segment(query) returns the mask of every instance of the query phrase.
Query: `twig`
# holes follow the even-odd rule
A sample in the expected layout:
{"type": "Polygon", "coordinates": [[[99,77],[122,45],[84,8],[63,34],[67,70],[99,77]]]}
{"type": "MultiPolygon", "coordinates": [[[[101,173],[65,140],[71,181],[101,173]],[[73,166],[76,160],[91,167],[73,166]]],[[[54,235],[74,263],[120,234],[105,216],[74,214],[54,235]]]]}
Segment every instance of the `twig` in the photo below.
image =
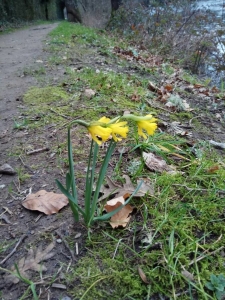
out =
{"type": "Polygon", "coordinates": [[[200,116],[196,116],[192,118],[189,120],[189,126],[193,127],[192,124],[193,119],[200,118],[202,117],[200,116]]]}
{"type": "Polygon", "coordinates": [[[21,161],[25,168],[27,168],[33,175],[34,173],[34,172],[29,166],[24,163],[20,155],[19,157],[20,161],[21,161]]]}
{"type": "Polygon", "coordinates": [[[76,254],[77,256],[79,254],[78,245],[77,241],[75,244],[76,254]]]}
{"type": "Polygon", "coordinates": [[[0,216],[0,220],[4,220],[7,224],[12,224],[6,215],[4,213],[6,212],[3,212],[0,216]]]}
{"type": "Polygon", "coordinates": [[[225,143],[216,142],[212,140],[208,140],[210,141],[208,142],[216,148],[223,149],[225,149],[225,143]]]}
{"type": "Polygon", "coordinates": [[[217,252],[223,249],[224,247],[225,246],[221,246],[221,247],[211,252],[206,254],[207,255],[201,255],[197,258],[191,261],[188,265],[189,266],[201,260],[202,260],[202,259],[215,254],[217,252]]]}
{"type": "Polygon", "coordinates": [[[67,249],[70,253],[73,261],[75,260],[75,257],[73,252],[70,248],[68,244],[59,231],[56,231],[57,235],[60,237],[64,244],[67,249]]]}
{"type": "Polygon", "coordinates": [[[21,190],[20,192],[20,183],[18,181],[19,185],[18,187],[16,183],[14,182],[16,181],[13,181],[14,184],[17,189],[17,191],[20,195],[21,190]]]}
{"type": "Polygon", "coordinates": [[[48,148],[50,147],[45,147],[43,148],[38,149],[30,151],[29,151],[25,154],[29,155],[42,152],[51,150],[48,148]]]}
{"type": "Polygon", "coordinates": [[[44,214],[39,214],[38,217],[34,220],[35,224],[38,220],[39,222],[39,220],[43,215],[44,214]]]}
{"type": "Polygon", "coordinates": [[[147,100],[146,101],[151,107],[162,110],[168,112],[172,112],[170,110],[166,109],[154,104],[151,102],[147,100]]]}
{"type": "Polygon", "coordinates": [[[50,111],[51,111],[57,115],[67,119],[69,119],[69,117],[64,115],[57,112],[51,108],[50,107],[50,111]]]}
{"type": "MultiPolygon", "coordinates": [[[[195,188],[190,188],[185,185],[179,184],[173,184],[173,186],[179,186],[184,187],[189,191],[197,191],[204,192],[208,192],[211,190],[207,189],[195,188]]],[[[216,190],[215,192],[219,194],[225,194],[225,190],[216,190]]]]}
{"type": "Polygon", "coordinates": [[[27,236],[27,234],[22,235],[21,237],[17,243],[12,251],[3,259],[0,263],[1,264],[5,263],[16,251],[18,247],[21,243],[27,236]]]}
{"type": "Polygon", "coordinates": [[[122,240],[123,239],[119,239],[119,240],[117,244],[116,248],[113,255],[112,259],[114,259],[117,251],[120,243],[122,240]]]}

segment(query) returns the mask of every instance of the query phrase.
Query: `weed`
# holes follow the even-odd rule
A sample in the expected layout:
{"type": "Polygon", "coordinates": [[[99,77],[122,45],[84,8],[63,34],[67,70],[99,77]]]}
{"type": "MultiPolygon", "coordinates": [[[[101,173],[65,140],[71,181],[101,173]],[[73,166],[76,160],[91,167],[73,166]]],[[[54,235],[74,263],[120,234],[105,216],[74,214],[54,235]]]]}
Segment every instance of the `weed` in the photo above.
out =
{"type": "Polygon", "coordinates": [[[24,168],[22,167],[18,167],[20,168],[16,168],[16,170],[19,182],[22,183],[26,181],[26,180],[30,178],[30,175],[26,173],[25,172],[24,168]]]}
{"type": "Polygon", "coordinates": [[[210,282],[207,282],[205,285],[209,290],[214,292],[218,300],[222,299],[225,294],[224,287],[225,289],[225,278],[223,274],[221,274],[217,276],[213,274],[211,274],[210,277],[210,282]]]}

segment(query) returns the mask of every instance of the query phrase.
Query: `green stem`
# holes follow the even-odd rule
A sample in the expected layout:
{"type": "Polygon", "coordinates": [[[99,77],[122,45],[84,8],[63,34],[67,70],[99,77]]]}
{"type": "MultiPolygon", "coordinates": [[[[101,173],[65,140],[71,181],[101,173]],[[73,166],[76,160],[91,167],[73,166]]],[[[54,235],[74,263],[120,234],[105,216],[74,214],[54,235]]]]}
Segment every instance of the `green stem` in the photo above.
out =
{"type": "MultiPolygon", "coordinates": [[[[72,150],[72,145],[71,141],[70,130],[72,123],[71,124],[68,128],[68,152],[69,166],[69,170],[71,178],[71,181],[72,195],[74,199],[76,204],[78,204],[77,198],[77,191],[75,181],[74,164],[72,150]]],[[[75,207],[71,207],[71,209],[72,209],[75,221],[79,221],[79,215],[78,211],[72,202],[70,202],[70,205],[75,207]]]]}
{"type": "Polygon", "coordinates": [[[116,142],[113,141],[113,138],[110,142],[108,149],[103,162],[100,170],[98,179],[92,203],[91,211],[90,220],[88,225],[90,226],[92,221],[93,221],[95,211],[96,211],[97,202],[99,197],[100,190],[106,173],[109,161],[116,146],[116,142]]]}

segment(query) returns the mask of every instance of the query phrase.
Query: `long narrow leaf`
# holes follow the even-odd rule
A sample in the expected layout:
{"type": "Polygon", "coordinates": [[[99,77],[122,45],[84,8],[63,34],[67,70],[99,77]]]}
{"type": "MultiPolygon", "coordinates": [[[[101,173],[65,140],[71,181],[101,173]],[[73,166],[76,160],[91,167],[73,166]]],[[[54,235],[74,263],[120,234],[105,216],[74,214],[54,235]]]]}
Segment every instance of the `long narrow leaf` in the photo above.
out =
{"type": "MultiPolygon", "coordinates": [[[[98,154],[99,148],[98,144],[95,142],[94,150],[93,155],[92,166],[90,182],[89,190],[90,194],[90,198],[91,200],[91,195],[93,190],[94,180],[96,166],[98,154]]],[[[96,204],[94,202],[94,198],[89,208],[89,215],[92,211],[93,204],[96,208],[96,204]]],[[[95,208],[94,209],[95,211],[95,208]]]]}
{"type": "MultiPolygon", "coordinates": [[[[75,181],[74,164],[73,160],[72,147],[71,139],[70,134],[70,125],[68,128],[68,154],[69,164],[69,168],[71,179],[72,194],[74,199],[75,203],[78,204],[77,197],[77,193],[75,181]]],[[[79,221],[79,215],[78,211],[72,213],[74,214],[75,221],[79,221]]]]}
{"type": "Polygon", "coordinates": [[[71,209],[73,213],[74,217],[78,214],[78,211],[82,214],[85,219],[85,213],[79,206],[73,196],[73,195],[70,194],[60,182],[57,179],[55,180],[58,187],[63,194],[68,198],[71,209]]]}
{"type": "Polygon", "coordinates": [[[93,155],[92,153],[93,151],[93,140],[91,141],[90,154],[89,152],[88,166],[86,176],[85,189],[84,202],[85,206],[84,207],[85,213],[87,217],[88,218],[89,218],[90,212],[91,198],[90,181],[91,181],[90,176],[91,163],[93,155]]]}
{"type": "Polygon", "coordinates": [[[38,297],[36,292],[35,285],[33,282],[26,278],[21,275],[17,264],[15,264],[15,268],[18,274],[17,275],[18,278],[27,284],[28,284],[31,290],[33,295],[33,299],[36,300],[38,300],[38,297]]]}
{"type": "Polygon", "coordinates": [[[67,173],[66,176],[66,188],[68,191],[69,193],[71,186],[71,177],[69,173],[67,173]]]}
{"type": "Polygon", "coordinates": [[[103,181],[104,180],[108,165],[109,161],[114,150],[116,146],[116,144],[112,139],[111,141],[106,154],[100,170],[98,179],[97,183],[96,188],[93,199],[91,211],[91,219],[92,217],[93,219],[97,204],[97,203],[99,196],[100,189],[102,185],[103,181]]]}

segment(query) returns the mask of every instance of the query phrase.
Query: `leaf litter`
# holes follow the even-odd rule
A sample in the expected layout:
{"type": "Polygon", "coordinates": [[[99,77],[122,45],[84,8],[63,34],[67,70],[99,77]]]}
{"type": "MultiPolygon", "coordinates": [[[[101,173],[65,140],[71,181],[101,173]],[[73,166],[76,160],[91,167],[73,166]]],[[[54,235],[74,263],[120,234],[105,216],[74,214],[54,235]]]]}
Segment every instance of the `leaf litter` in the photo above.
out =
{"type": "MultiPolygon", "coordinates": [[[[108,177],[106,178],[107,184],[107,186],[103,185],[102,186],[99,192],[103,194],[98,200],[99,202],[110,197],[115,195],[118,197],[122,197],[126,194],[130,194],[131,195],[135,190],[136,189],[131,181],[130,177],[127,175],[123,175],[124,180],[125,178],[125,183],[121,186],[117,184],[116,184],[108,177]]],[[[144,178],[142,179],[138,179],[137,182],[137,186],[142,180],[143,182],[138,192],[133,196],[136,197],[142,197],[146,195],[146,194],[153,195],[154,195],[154,186],[152,182],[148,178],[144,178]]]]}
{"type": "MultiPolygon", "coordinates": [[[[26,271],[30,270],[37,271],[35,272],[47,271],[47,268],[42,264],[40,264],[41,262],[49,259],[55,255],[55,253],[51,252],[55,245],[56,244],[52,242],[47,246],[45,250],[42,250],[42,245],[39,246],[36,251],[33,248],[29,249],[26,257],[21,258],[17,265],[18,268],[21,276],[29,279],[32,276],[26,271]]],[[[6,282],[15,284],[19,282],[20,281],[18,277],[15,275],[11,274],[5,277],[6,282]]],[[[11,271],[16,274],[16,268],[12,266],[11,271]]]]}

